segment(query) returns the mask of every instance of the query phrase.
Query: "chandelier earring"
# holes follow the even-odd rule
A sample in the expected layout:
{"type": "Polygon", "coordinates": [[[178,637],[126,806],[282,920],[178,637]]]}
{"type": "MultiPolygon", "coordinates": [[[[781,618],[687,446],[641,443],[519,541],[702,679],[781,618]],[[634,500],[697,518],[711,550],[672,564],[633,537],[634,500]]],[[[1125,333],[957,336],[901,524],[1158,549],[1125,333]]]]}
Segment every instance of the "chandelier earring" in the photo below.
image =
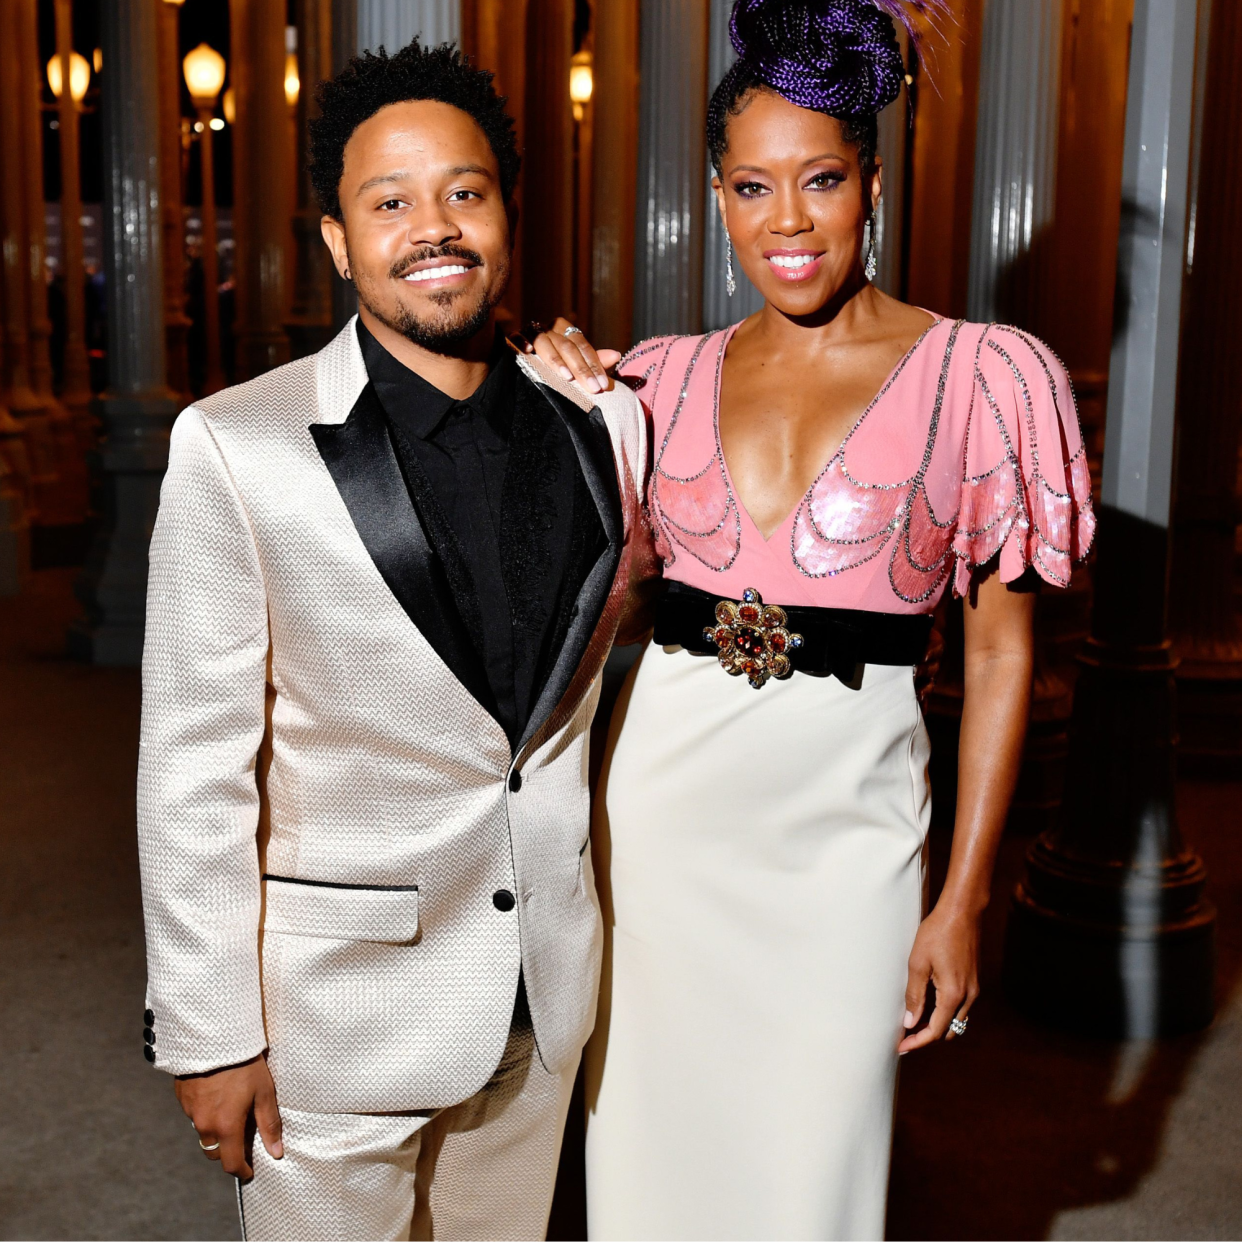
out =
{"type": "Polygon", "coordinates": [[[729,297],[733,297],[737,289],[733,265],[733,256],[731,240],[726,233],[726,280],[725,282],[726,292],[729,297]]]}
{"type": "Polygon", "coordinates": [[[865,262],[865,276],[868,281],[874,281],[878,270],[878,250],[877,241],[878,219],[877,213],[874,208],[868,222],[868,239],[867,256],[865,262]]]}

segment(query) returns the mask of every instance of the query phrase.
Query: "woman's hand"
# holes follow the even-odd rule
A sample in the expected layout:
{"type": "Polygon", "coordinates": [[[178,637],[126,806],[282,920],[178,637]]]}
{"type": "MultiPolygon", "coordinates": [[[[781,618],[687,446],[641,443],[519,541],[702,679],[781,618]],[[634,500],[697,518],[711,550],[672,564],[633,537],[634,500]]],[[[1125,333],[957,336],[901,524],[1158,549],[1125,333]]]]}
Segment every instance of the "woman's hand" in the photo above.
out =
{"type": "Polygon", "coordinates": [[[575,327],[566,318],[558,317],[551,328],[541,331],[532,342],[526,343],[526,352],[534,352],[542,361],[551,366],[566,380],[577,380],[586,391],[597,393],[607,391],[613,386],[607,370],[619,362],[622,355],[619,351],[607,349],[597,351],[581,332],[575,331],[566,336],[566,330],[575,327]]]}
{"type": "Polygon", "coordinates": [[[909,1033],[899,1044],[898,1050],[901,1055],[938,1040],[956,1038],[948,1027],[954,1017],[964,1020],[978,994],[979,916],[950,910],[939,904],[919,927],[909,961],[904,1025],[909,1033]],[[935,1007],[925,1026],[918,1029],[926,1008],[928,983],[935,985],[935,1007]]]}

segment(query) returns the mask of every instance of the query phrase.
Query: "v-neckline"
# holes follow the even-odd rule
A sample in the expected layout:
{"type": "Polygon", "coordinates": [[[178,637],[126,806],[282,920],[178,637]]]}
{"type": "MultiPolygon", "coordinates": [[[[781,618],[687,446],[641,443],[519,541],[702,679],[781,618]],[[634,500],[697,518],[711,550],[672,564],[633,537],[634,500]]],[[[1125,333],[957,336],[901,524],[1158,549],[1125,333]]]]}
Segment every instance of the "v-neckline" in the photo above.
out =
{"type": "Polygon", "coordinates": [[[723,382],[723,367],[728,347],[742,320],[725,328],[718,358],[714,386],[713,409],[713,430],[716,450],[730,495],[763,544],[768,545],[796,516],[807,496],[824,473],[841,454],[872,411],[886,395],[899,375],[930,333],[945,320],[931,311],[923,311],[932,316],[932,323],[928,325],[892,368],[871,400],[814,477],[809,487],[800,495],[784,518],[765,536],[749,512],[734,483],[723,448],[719,425],[720,402],[723,382]]]}

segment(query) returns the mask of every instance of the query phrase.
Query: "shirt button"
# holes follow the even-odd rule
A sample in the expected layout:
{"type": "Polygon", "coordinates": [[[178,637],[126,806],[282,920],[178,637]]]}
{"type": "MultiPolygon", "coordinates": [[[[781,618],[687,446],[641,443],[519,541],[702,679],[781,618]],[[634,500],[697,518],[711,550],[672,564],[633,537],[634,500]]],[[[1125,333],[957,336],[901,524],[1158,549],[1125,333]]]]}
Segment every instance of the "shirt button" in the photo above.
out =
{"type": "Polygon", "coordinates": [[[523,783],[523,779],[519,770],[515,769],[510,773],[508,784],[511,792],[516,794],[521,788],[523,783]]]}
{"type": "Polygon", "coordinates": [[[154,1063],[155,1059],[155,1053],[153,1048],[149,1045],[144,1045],[143,1049],[143,1053],[146,1060],[151,1063],[154,1063]]]}
{"type": "Polygon", "coordinates": [[[144,1040],[147,1045],[154,1045],[155,1041],[155,1035],[153,1031],[150,1027],[146,1027],[143,1032],[144,1040]]]}
{"type": "Polygon", "coordinates": [[[146,1026],[153,1026],[154,1024],[155,1016],[152,1010],[148,1008],[144,1012],[144,1022],[146,1026]]]}
{"type": "Polygon", "coordinates": [[[516,901],[513,893],[505,889],[501,889],[494,893],[492,900],[495,908],[502,912],[509,912],[515,907],[516,901]]]}

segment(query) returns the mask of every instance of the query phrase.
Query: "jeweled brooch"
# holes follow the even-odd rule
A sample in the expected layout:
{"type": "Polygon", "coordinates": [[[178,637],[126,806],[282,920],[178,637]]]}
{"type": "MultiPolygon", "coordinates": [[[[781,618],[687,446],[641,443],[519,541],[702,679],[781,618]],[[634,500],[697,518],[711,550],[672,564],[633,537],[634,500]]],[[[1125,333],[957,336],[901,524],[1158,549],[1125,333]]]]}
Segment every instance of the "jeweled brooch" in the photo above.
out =
{"type": "Polygon", "coordinates": [[[704,628],[704,638],[718,646],[718,661],[731,676],[746,676],[751,686],[759,690],[770,678],[786,679],[793,671],[788,653],[803,647],[803,636],[787,630],[788,614],[778,605],[764,605],[758,592],[749,588],[743,592],[741,601],[719,600],[715,606],[716,626],[704,628]]]}

